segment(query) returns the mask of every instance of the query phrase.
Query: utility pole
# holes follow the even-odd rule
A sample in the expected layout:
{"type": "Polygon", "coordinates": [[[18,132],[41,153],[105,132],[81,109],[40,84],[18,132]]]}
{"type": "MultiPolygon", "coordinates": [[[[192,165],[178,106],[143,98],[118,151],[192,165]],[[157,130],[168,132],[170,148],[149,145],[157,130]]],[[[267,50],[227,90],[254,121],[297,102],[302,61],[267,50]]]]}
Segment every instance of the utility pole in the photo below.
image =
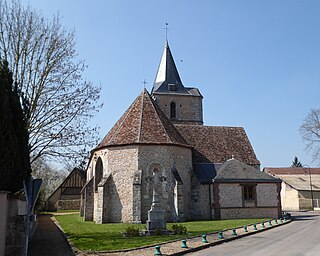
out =
{"type": "Polygon", "coordinates": [[[312,210],[314,210],[313,195],[312,179],[311,176],[311,169],[309,165],[303,165],[304,169],[306,167],[308,168],[309,180],[310,188],[311,198],[311,202],[312,210]]]}

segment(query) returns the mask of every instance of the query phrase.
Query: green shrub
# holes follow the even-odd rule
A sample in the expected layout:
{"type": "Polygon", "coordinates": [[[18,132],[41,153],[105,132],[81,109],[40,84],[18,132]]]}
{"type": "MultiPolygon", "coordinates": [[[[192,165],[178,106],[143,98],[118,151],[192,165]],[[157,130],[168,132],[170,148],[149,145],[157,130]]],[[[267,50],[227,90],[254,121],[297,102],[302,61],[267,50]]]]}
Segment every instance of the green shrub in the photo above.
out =
{"type": "Polygon", "coordinates": [[[163,234],[163,228],[156,228],[154,231],[154,235],[158,236],[162,236],[163,234]]]}
{"type": "Polygon", "coordinates": [[[186,234],[187,232],[187,227],[180,224],[176,224],[172,225],[172,230],[174,234],[186,234]]]}
{"type": "Polygon", "coordinates": [[[124,234],[127,237],[135,237],[140,236],[140,233],[139,228],[136,228],[132,226],[130,226],[126,228],[124,234]]]}

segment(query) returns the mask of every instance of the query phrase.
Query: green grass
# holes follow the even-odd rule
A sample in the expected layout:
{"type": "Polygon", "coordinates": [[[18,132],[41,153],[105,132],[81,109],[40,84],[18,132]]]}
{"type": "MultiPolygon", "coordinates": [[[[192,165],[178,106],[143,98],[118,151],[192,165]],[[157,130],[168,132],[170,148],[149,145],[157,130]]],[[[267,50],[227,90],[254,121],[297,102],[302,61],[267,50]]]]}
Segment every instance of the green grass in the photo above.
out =
{"type": "MultiPolygon", "coordinates": [[[[125,249],[138,247],[146,245],[150,245],[168,241],[180,238],[185,238],[189,236],[199,235],[205,233],[213,232],[217,231],[250,224],[260,222],[266,219],[248,219],[230,220],[202,221],[184,222],[178,223],[187,227],[188,231],[188,235],[156,236],[132,237],[124,237],[121,233],[125,231],[125,228],[130,226],[139,227],[140,230],[145,229],[145,224],[126,224],[122,223],[106,224],[96,224],[91,221],[85,221],[77,214],[72,214],[70,215],[56,215],[55,217],[72,242],[74,246],[81,250],[88,251],[101,251],[125,249]]],[[[169,230],[174,223],[168,223],[167,227],[169,230]]]]}
{"type": "Polygon", "coordinates": [[[79,210],[58,210],[56,211],[41,211],[37,213],[39,214],[43,214],[41,215],[47,214],[51,215],[50,214],[54,215],[58,213],[79,213],[79,210]]]}
{"type": "Polygon", "coordinates": [[[65,213],[76,212],[74,213],[78,212],[79,214],[79,210],[57,210],[56,213],[65,213]]]}

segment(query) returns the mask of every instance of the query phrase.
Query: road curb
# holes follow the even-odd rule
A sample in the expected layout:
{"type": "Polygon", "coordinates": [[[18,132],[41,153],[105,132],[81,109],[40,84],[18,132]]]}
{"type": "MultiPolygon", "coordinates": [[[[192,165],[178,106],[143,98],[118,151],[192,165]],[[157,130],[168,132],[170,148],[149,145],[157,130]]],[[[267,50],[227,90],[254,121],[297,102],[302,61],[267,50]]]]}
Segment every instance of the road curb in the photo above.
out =
{"type": "MultiPolygon", "coordinates": [[[[193,248],[189,248],[184,251],[179,252],[171,254],[163,254],[165,255],[172,256],[176,256],[185,255],[185,254],[198,251],[224,243],[228,242],[245,237],[258,233],[266,231],[280,226],[285,225],[292,222],[292,219],[290,219],[282,223],[274,225],[270,227],[266,227],[266,228],[254,231],[251,231],[247,233],[237,235],[237,236],[226,238],[213,242],[209,243],[199,246],[193,248]]],[[[201,238],[201,236],[198,237],[201,238]]]]}

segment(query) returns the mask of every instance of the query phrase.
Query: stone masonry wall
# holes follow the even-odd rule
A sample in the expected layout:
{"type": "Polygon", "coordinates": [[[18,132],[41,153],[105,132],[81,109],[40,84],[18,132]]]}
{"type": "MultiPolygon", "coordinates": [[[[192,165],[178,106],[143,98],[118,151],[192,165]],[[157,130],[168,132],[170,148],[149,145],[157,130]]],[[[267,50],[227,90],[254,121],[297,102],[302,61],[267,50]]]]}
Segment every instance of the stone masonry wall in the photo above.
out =
{"type": "Polygon", "coordinates": [[[8,219],[6,235],[6,250],[5,255],[23,255],[25,240],[25,227],[24,216],[9,216],[8,219]]]}
{"type": "Polygon", "coordinates": [[[132,207],[133,203],[133,185],[134,171],[138,169],[138,146],[128,146],[126,147],[109,148],[108,159],[108,171],[112,174],[114,185],[110,195],[111,200],[110,205],[111,203],[113,209],[112,214],[114,220],[121,212],[121,222],[132,222],[132,217],[133,211],[132,207]]]}
{"type": "Polygon", "coordinates": [[[80,199],[76,199],[74,200],[58,200],[57,203],[57,209],[60,210],[80,210],[80,199]]]}
{"type": "MultiPolygon", "coordinates": [[[[9,256],[14,255],[23,255],[25,248],[25,224],[24,217],[26,209],[25,201],[18,199],[13,196],[8,197],[7,221],[6,232],[6,236],[5,255],[9,256]]],[[[30,222],[30,229],[29,238],[32,238],[36,227],[36,222],[30,222]]]]}
{"type": "Polygon", "coordinates": [[[277,218],[279,213],[278,209],[279,203],[278,198],[277,183],[258,183],[256,186],[256,207],[243,207],[242,189],[240,184],[234,183],[219,183],[220,211],[220,215],[221,219],[251,218],[277,218]]]}
{"type": "Polygon", "coordinates": [[[155,145],[141,145],[139,151],[139,164],[138,169],[142,170],[141,187],[142,204],[141,205],[141,219],[144,223],[147,219],[147,214],[150,209],[152,201],[152,186],[147,178],[152,176],[153,166],[157,166],[162,172],[162,176],[166,177],[166,181],[162,182],[162,196],[163,200],[162,205],[166,211],[166,217],[167,221],[175,221],[178,219],[183,219],[187,220],[190,219],[190,214],[189,209],[192,207],[191,202],[190,180],[192,167],[192,160],[191,149],[177,146],[155,145]],[[183,184],[178,188],[176,189],[177,183],[170,169],[175,168],[179,174],[183,184]],[[176,209],[176,202],[183,202],[183,206],[180,209],[176,209]],[[175,197],[180,197],[177,201],[175,197]],[[180,214],[180,216],[176,216],[176,214],[180,214]]]}
{"type": "Polygon", "coordinates": [[[194,220],[210,220],[211,218],[211,203],[210,196],[212,199],[212,188],[210,184],[200,184],[200,182],[193,176],[191,180],[191,198],[192,202],[191,215],[191,219],[194,220]]]}
{"type": "Polygon", "coordinates": [[[93,179],[91,179],[86,186],[84,190],[84,220],[87,221],[91,221],[93,220],[94,204],[94,200],[93,183],[93,179]]]}
{"type": "Polygon", "coordinates": [[[220,184],[219,185],[220,207],[242,207],[242,190],[240,185],[238,184],[229,184],[231,183],[223,184],[224,183],[220,184]]]}
{"type": "Polygon", "coordinates": [[[202,100],[202,97],[189,95],[169,94],[159,94],[155,93],[156,102],[161,109],[170,120],[170,103],[175,101],[176,107],[176,114],[177,120],[181,120],[185,123],[196,124],[203,124],[202,100]]]}
{"type": "Polygon", "coordinates": [[[276,208],[236,208],[232,209],[221,209],[221,219],[227,219],[256,218],[278,218],[278,209],[276,208]]]}
{"type": "MultiPolygon", "coordinates": [[[[133,211],[132,207],[133,189],[133,183],[134,171],[138,169],[138,146],[122,146],[120,147],[111,147],[97,151],[93,160],[97,159],[101,157],[103,164],[103,177],[111,175],[104,187],[106,191],[102,194],[108,198],[107,212],[109,216],[104,216],[103,219],[109,222],[132,222],[133,218],[132,217],[133,211]]],[[[96,215],[102,211],[102,209],[98,209],[98,205],[104,205],[102,202],[98,204],[98,200],[104,200],[104,197],[98,197],[97,191],[95,194],[94,206],[96,215]]],[[[93,168],[95,168],[95,163],[93,163],[93,168]]]]}
{"type": "Polygon", "coordinates": [[[99,195],[97,191],[95,191],[94,187],[93,189],[93,207],[94,205],[93,214],[93,220],[96,221],[97,221],[99,214],[101,212],[101,208],[100,210],[98,204],[99,195]]]}
{"type": "Polygon", "coordinates": [[[256,190],[257,198],[257,205],[258,207],[263,206],[270,206],[275,207],[278,205],[277,184],[275,183],[268,184],[270,183],[266,183],[264,184],[257,184],[256,190]]]}

